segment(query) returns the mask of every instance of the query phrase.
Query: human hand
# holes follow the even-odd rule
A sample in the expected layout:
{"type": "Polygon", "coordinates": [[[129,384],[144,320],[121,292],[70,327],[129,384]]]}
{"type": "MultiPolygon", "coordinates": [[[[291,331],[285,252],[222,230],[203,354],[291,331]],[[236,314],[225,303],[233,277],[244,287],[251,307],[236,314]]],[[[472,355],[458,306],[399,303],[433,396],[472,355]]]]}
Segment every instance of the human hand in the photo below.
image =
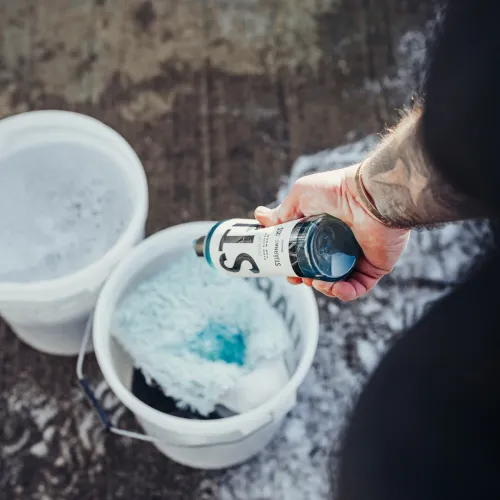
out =
{"type": "Polygon", "coordinates": [[[288,281],[292,284],[305,284],[330,297],[336,297],[343,301],[349,301],[360,297],[370,291],[384,275],[390,273],[406,246],[409,238],[409,230],[388,227],[377,220],[365,207],[356,187],[355,176],[358,164],[342,169],[305,176],[296,182],[282,204],[274,209],[259,206],[254,213],[256,218],[263,226],[270,226],[313,215],[327,213],[344,221],[352,230],[363,252],[352,274],[344,281],[331,283],[305,278],[289,277],[288,281]]]}

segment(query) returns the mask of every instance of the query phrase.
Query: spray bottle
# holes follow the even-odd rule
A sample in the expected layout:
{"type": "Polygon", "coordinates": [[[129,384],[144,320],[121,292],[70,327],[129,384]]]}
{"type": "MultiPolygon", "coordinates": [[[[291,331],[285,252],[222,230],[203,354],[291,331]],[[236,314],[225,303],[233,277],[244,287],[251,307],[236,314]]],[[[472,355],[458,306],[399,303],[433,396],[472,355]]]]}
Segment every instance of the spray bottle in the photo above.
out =
{"type": "Polygon", "coordinates": [[[194,242],[194,249],[197,255],[204,258],[216,270],[230,276],[245,277],[258,277],[285,276],[316,279],[328,282],[334,282],[346,279],[355,267],[357,260],[361,254],[361,250],[350,228],[342,221],[330,215],[322,214],[301,219],[270,227],[263,227],[256,220],[240,219],[232,219],[219,222],[213,226],[206,236],[202,236],[194,242]]]}

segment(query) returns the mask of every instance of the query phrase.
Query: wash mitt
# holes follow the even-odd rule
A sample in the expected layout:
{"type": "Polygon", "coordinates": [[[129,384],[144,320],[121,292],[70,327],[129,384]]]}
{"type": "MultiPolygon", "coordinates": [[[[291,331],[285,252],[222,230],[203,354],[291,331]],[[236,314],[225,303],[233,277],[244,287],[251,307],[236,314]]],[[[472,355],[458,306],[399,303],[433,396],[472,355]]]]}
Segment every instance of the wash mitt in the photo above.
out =
{"type": "MultiPolygon", "coordinates": [[[[136,368],[140,369],[149,383],[157,384],[167,396],[174,398],[181,409],[189,409],[205,416],[209,415],[225,395],[234,399],[230,393],[253,372],[262,367],[270,372],[264,361],[278,360],[277,369],[281,370],[283,356],[291,344],[284,320],[268,301],[266,296],[247,280],[225,276],[212,269],[204,260],[187,253],[157,272],[145,278],[127,292],[119,303],[113,318],[113,335],[131,357],[136,368]]],[[[239,407],[249,407],[240,400],[239,407]]]]}

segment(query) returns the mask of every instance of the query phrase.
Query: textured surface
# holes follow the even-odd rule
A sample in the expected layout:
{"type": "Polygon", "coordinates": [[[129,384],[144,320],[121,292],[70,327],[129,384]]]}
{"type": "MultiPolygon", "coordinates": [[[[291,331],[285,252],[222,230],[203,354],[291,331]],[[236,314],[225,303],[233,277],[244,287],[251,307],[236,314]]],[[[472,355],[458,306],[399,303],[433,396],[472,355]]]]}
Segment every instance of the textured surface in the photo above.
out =
{"type": "MultiPolygon", "coordinates": [[[[29,109],[55,108],[76,110],[97,117],[117,129],[135,148],[147,169],[151,198],[149,233],[182,221],[245,215],[258,204],[272,202],[292,163],[301,155],[341,145],[380,131],[418,83],[417,71],[423,55],[425,20],[432,14],[427,1],[362,0],[160,0],[143,2],[128,0],[4,0],[0,2],[0,114],[4,116],[29,109]]],[[[177,500],[321,500],[329,498],[329,470],[333,467],[339,435],[353,397],[389,342],[419,317],[425,307],[448,289],[446,283],[461,275],[487,239],[486,229],[469,224],[415,235],[400,267],[367,298],[346,306],[333,301],[321,301],[323,329],[314,367],[301,391],[300,402],[276,441],[257,459],[232,471],[209,473],[189,470],[167,460],[149,445],[105,435],[78,391],[74,379],[74,360],[46,357],[21,344],[5,325],[0,326],[0,497],[10,499],[49,500],[141,498],[177,500]]],[[[363,142],[297,161],[292,177],[316,169],[340,166],[357,160],[373,137],[363,142]]],[[[122,426],[132,428],[135,424],[101,380],[94,359],[90,356],[87,370],[107,408],[122,426]]]]}
{"type": "Polygon", "coordinates": [[[166,394],[180,401],[182,407],[186,406],[204,415],[211,414],[226,392],[237,390],[243,379],[263,361],[284,355],[292,346],[285,320],[253,283],[228,277],[210,267],[206,262],[190,252],[186,255],[175,255],[152,276],[142,277],[139,284],[129,289],[120,302],[113,318],[114,336],[145,376],[164,388],[166,394]]]}

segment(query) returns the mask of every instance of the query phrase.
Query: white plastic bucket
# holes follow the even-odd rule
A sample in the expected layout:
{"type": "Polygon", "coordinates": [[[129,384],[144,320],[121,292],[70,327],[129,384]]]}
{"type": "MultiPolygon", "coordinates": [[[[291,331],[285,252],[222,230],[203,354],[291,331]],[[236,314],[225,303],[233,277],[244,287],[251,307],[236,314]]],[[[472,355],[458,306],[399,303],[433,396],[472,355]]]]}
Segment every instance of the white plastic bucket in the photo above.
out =
{"type": "Polygon", "coordinates": [[[213,222],[195,222],[171,227],[148,238],[134,249],[116,268],[103,288],[96,307],[93,325],[93,337],[96,356],[104,376],[113,391],[126,407],[132,411],[143,428],[161,452],[178,463],[196,468],[215,469],[230,467],[245,461],[261,451],[277,432],[285,416],[296,404],[297,390],[311,366],[317,347],[319,325],[317,305],[312,290],[304,286],[296,287],[288,285],[285,279],[250,279],[268,298],[272,306],[276,308],[288,324],[293,346],[286,358],[291,377],[287,385],[271,400],[251,411],[224,419],[207,421],[178,418],[158,411],[140,401],[131,392],[133,362],[112,336],[110,330],[113,312],[126,291],[167,262],[174,260],[186,252],[192,252],[192,243],[195,238],[207,233],[213,222]]]}
{"type": "Polygon", "coordinates": [[[38,148],[43,147],[46,154],[48,148],[58,149],[63,143],[67,148],[71,144],[90,149],[101,157],[103,165],[112,164],[124,177],[134,204],[130,220],[115,244],[98,260],[76,272],[53,280],[23,283],[0,282],[0,314],[23,341],[35,348],[46,353],[62,355],[73,355],[78,353],[87,320],[95,305],[100,289],[114,267],[143,237],[148,210],[148,193],[146,177],[142,164],[130,145],[115,131],[95,119],[75,113],[60,111],[34,111],[0,120],[0,159],[5,164],[14,153],[28,151],[36,156],[38,148]]]}

